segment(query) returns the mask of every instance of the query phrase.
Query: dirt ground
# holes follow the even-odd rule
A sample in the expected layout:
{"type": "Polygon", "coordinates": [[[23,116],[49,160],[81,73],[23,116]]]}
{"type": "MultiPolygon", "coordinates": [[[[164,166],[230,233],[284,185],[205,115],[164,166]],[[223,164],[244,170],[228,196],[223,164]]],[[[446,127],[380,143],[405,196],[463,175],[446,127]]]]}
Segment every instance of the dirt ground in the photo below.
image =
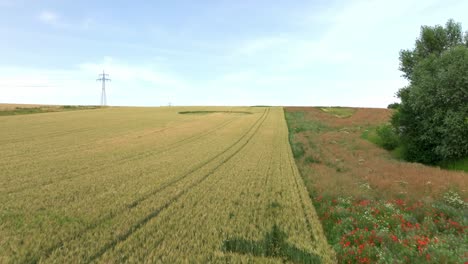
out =
{"type": "Polygon", "coordinates": [[[287,107],[285,112],[304,112],[304,119],[311,122],[320,123],[328,128],[320,132],[304,131],[297,134],[295,138],[305,145],[305,154],[299,162],[299,166],[306,179],[311,181],[318,193],[349,195],[366,198],[377,197],[387,199],[405,198],[410,199],[422,199],[429,202],[435,198],[440,198],[443,193],[450,189],[455,189],[466,201],[467,197],[467,173],[458,171],[451,171],[425,165],[397,160],[387,151],[360,137],[365,131],[383,123],[388,122],[391,115],[391,110],[385,109],[359,108],[353,108],[354,114],[347,118],[339,118],[314,107],[287,107]]]}

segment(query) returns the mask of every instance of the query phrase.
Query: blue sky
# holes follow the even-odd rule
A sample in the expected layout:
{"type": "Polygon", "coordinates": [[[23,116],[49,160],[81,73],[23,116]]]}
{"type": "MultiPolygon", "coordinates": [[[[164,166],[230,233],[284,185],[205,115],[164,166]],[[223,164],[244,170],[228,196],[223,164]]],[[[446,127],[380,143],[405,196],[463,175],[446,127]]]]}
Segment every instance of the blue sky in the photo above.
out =
{"type": "Polygon", "coordinates": [[[100,85],[95,80],[104,68],[112,80],[107,87],[109,105],[136,105],[141,106],[184,105],[327,105],[375,107],[384,107],[396,100],[394,93],[406,84],[398,69],[398,56],[400,49],[412,48],[421,25],[444,24],[451,17],[468,29],[468,1],[439,0],[313,1],[266,1],[261,0],[217,1],[136,1],[0,0],[0,103],[85,104],[100,104],[100,85]]]}

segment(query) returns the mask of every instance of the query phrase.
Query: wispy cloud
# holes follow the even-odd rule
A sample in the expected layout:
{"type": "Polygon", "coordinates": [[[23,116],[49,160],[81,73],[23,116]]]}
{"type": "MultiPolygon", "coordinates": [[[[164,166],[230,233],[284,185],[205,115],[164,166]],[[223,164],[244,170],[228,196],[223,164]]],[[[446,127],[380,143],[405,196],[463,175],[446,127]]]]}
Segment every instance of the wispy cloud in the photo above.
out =
{"type": "MultiPolygon", "coordinates": [[[[313,91],[309,97],[316,101],[308,103],[331,104],[354,105],[383,106],[395,100],[394,93],[405,84],[398,69],[398,52],[407,45],[411,45],[417,35],[421,23],[433,24],[433,21],[421,22],[428,14],[436,14],[441,7],[439,0],[430,0],[423,2],[412,0],[398,0],[392,1],[378,0],[372,1],[359,0],[355,1],[338,1],[321,14],[312,11],[309,18],[305,10],[303,17],[299,18],[295,30],[287,30],[245,40],[232,50],[230,58],[234,63],[242,63],[245,67],[241,70],[235,70],[216,80],[213,84],[226,87],[256,89],[264,87],[290,87],[298,91],[313,91]],[[401,21],[408,21],[408,25],[402,26],[401,21]],[[314,30],[318,23],[320,30],[314,30]],[[352,103],[349,98],[356,98],[352,103]]],[[[308,96],[294,99],[299,102],[308,96]]],[[[431,20],[445,22],[439,18],[431,20]]]]}
{"type": "Polygon", "coordinates": [[[63,19],[61,15],[57,12],[49,10],[42,10],[37,17],[39,21],[45,24],[59,28],[63,29],[74,30],[86,30],[90,28],[95,24],[95,20],[89,17],[85,17],[74,21],[68,20],[63,19]]]}
{"type": "MultiPolygon", "coordinates": [[[[97,61],[81,63],[68,70],[57,70],[40,68],[8,67],[0,67],[0,89],[3,102],[26,102],[30,103],[39,102],[50,104],[97,104],[100,86],[95,80],[103,69],[109,74],[112,81],[109,85],[108,97],[110,104],[119,105],[164,105],[170,101],[179,103],[190,89],[189,85],[181,78],[156,65],[145,64],[134,65],[109,57],[97,61]],[[135,93],[144,93],[144,98],[134,98],[135,93]]],[[[189,101],[188,95],[185,102],[189,101]]]]}
{"type": "Polygon", "coordinates": [[[280,37],[273,36],[271,37],[267,37],[259,38],[248,40],[241,44],[239,48],[234,52],[237,55],[253,55],[253,54],[267,50],[276,49],[282,45],[284,45],[288,43],[288,39],[280,37]]]}
{"type": "Polygon", "coordinates": [[[78,65],[80,71],[89,73],[91,74],[100,72],[104,69],[112,74],[121,81],[129,82],[136,81],[142,81],[166,87],[175,88],[184,88],[187,86],[184,82],[172,75],[164,72],[164,70],[155,65],[130,65],[119,61],[111,57],[105,57],[102,62],[83,63],[78,65]]]}
{"type": "Polygon", "coordinates": [[[53,25],[57,25],[59,20],[59,15],[56,13],[48,10],[44,10],[39,14],[38,19],[44,23],[53,25]]]}
{"type": "MultiPolygon", "coordinates": [[[[341,64],[353,61],[353,63],[362,60],[375,59],[372,54],[369,59],[365,55],[376,51],[387,43],[391,43],[395,38],[394,34],[400,30],[399,21],[408,19],[412,13],[416,16],[431,9],[440,8],[437,4],[439,0],[418,1],[414,0],[397,0],[393,1],[379,0],[371,1],[360,0],[354,1],[336,2],[320,14],[310,11],[311,15],[304,14],[303,18],[298,19],[302,22],[297,26],[303,29],[314,29],[319,21],[321,27],[319,31],[313,30],[314,34],[308,35],[301,29],[298,34],[293,31],[275,32],[274,35],[246,40],[231,54],[238,57],[247,56],[254,60],[260,60],[266,53],[279,67],[292,69],[303,68],[318,63],[341,64]]],[[[420,21],[416,22],[416,27],[407,29],[417,33],[420,21]]]]}
{"type": "Polygon", "coordinates": [[[15,0],[0,0],[0,5],[13,4],[12,8],[0,8],[1,18],[8,22],[17,19],[8,30],[12,44],[4,46],[5,67],[16,63],[24,68],[9,71],[0,64],[0,88],[3,100],[27,97],[38,103],[37,95],[40,91],[47,103],[60,102],[60,98],[67,102],[93,103],[99,94],[99,84],[94,80],[104,68],[111,76],[109,102],[124,105],[154,105],[171,100],[174,104],[285,104],[294,105],[329,104],[383,106],[395,99],[393,95],[403,85],[398,66],[398,50],[412,47],[422,25],[444,24],[450,16],[466,25],[467,21],[463,12],[467,7],[467,1],[443,0],[371,0],[299,1],[282,5],[279,11],[265,12],[266,4],[261,1],[222,3],[216,5],[204,2],[181,9],[171,1],[145,5],[145,9],[121,11],[133,5],[109,6],[101,2],[90,5],[65,6],[52,2],[38,10],[31,4],[31,10],[23,9],[15,0]],[[32,13],[35,21],[46,26],[38,27],[36,23],[20,23],[19,18],[32,13]],[[25,43],[24,39],[31,39],[31,34],[47,43],[25,43]],[[103,53],[114,57],[95,59],[103,53]],[[105,11],[105,16],[92,16],[105,11]],[[242,21],[236,20],[242,12],[242,21]],[[106,34],[100,32],[105,27],[106,34]],[[33,52],[35,56],[25,56],[33,52]],[[32,28],[25,30],[31,24],[32,28]]]}

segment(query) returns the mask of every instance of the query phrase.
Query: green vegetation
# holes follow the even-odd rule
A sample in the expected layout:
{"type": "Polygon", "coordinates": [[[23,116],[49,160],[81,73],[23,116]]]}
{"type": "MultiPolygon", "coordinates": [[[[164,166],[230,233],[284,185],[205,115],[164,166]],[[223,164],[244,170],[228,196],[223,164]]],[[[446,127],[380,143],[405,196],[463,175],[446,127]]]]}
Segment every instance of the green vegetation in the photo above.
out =
{"type": "MultiPolygon", "coordinates": [[[[400,159],[404,159],[405,151],[404,146],[401,142],[393,127],[387,124],[376,127],[371,127],[367,129],[361,134],[361,138],[362,138],[371,142],[378,146],[390,151],[393,158],[400,159]]],[[[463,159],[451,160],[447,160],[436,163],[435,165],[439,166],[442,168],[450,170],[458,170],[468,172],[468,158],[461,158],[463,159]]]]}
{"type": "Polygon", "coordinates": [[[201,115],[217,113],[221,113],[236,114],[252,114],[252,112],[244,111],[212,111],[202,110],[200,111],[181,111],[177,113],[182,114],[188,114],[201,115]]]}
{"type": "Polygon", "coordinates": [[[340,263],[463,263],[467,248],[465,242],[467,237],[464,228],[466,221],[460,211],[467,207],[457,193],[447,193],[447,202],[437,202],[431,205],[420,202],[409,202],[401,199],[389,200],[378,200],[356,199],[352,197],[316,197],[314,201],[329,239],[329,243],[333,245],[340,263]]]}
{"type": "Polygon", "coordinates": [[[396,103],[392,103],[387,106],[388,109],[398,109],[400,105],[401,104],[394,102],[396,103]]]}
{"type": "Polygon", "coordinates": [[[403,50],[400,55],[401,69],[411,84],[407,87],[400,89],[398,96],[402,99],[402,104],[394,103],[387,107],[395,110],[391,122],[393,128],[386,124],[375,128],[370,128],[362,134],[362,138],[369,140],[375,144],[392,152],[392,156],[401,159],[439,166],[446,169],[468,171],[468,103],[468,78],[466,74],[468,70],[468,35],[463,39],[461,25],[449,20],[445,26],[422,27],[420,38],[416,42],[416,47],[412,50],[403,50]]]}
{"type": "Polygon", "coordinates": [[[324,112],[328,113],[336,117],[341,118],[347,118],[353,115],[356,109],[344,107],[321,107],[320,109],[324,112]]]}
{"type": "Polygon", "coordinates": [[[394,128],[389,124],[384,124],[376,128],[376,134],[379,140],[378,144],[382,147],[387,150],[393,150],[399,146],[399,138],[394,128]]]}
{"type": "Polygon", "coordinates": [[[445,26],[423,26],[419,37],[416,41],[414,50],[402,50],[400,54],[400,69],[411,84],[399,90],[398,96],[401,100],[400,106],[392,118],[392,123],[400,137],[400,141],[403,146],[403,155],[406,160],[419,162],[427,164],[436,164],[449,160],[458,160],[468,157],[468,74],[468,34],[463,37],[461,24],[449,20],[445,26]]]}
{"type": "Polygon", "coordinates": [[[296,142],[293,144],[291,144],[291,148],[293,153],[294,158],[302,158],[304,156],[305,152],[304,148],[304,144],[300,142],[296,142]]]}
{"type": "Polygon", "coordinates": [[[439,163],[438,165],[443,168],[451,170],[458,170],[468,172],[468,157],[462,159],[451,161],[444,161],[439,163]]]}
{"type": "Polygon", "coordinates": [[[303,157],[305,153],[305,146],[302,142],[295,140],[295,137],[302,132],[311,131],[318,133],[318,132],[328,130],[327,126],[323,125],[322,123],[309,121],[308,122],[304,115],[304,112],[285,112],[285,117],[288,123],[289,139],[294,158],[299,159],[303,157]]]}
{"type": "Polygon", "coordinates": [[[308,163],[320,163],[320,161],[314,157],[312,156],[308,156],[305,158],[305,162],[308,163]]]}
{"type": "Polygon", "coordinates": [[[0,116],[20,115],[31,114],[45,113],[54,112],[68,111],[75,110],[84,110],[101,108],[98,106],[76,106],[66,105],[64,106],[50,106],[28,107],[17,107],[13,109],[1,110],[0,111],[0,116]]]}
{"type": "MultiPolygon", "coordinates": [[[[404,159],[405,152],[404,145],[400,144],[398,136],[394,132],[394,128],[387,125],[389,124],[385,124],[376,128],[375,127],[369,128],[362,133],[361,138],[362,138],[371,142],[378,146],[390,151],[393,158],[400,159],[404,159]]],[[[442,161],[434,164],[448,170],[456,170],[468,172],[468,158],[462,158],[462,159],[442,161]]]]}
{"type": "MultiPolygon", "coordinates": [[[[318,214],[330,245],[334,248],[339,263],[465,263],[468,250],[466,226],[468,225],[466,195],[466,181],[460,177],[460,172],[449,172],[418,164],[405,162],[395,162],[375,146],[362,141],[359,137],[391,150],[393,155],[403,152],[394,128],[387,124],[377,125],[386,121],[373,119],[375,123],[366,125],[366,120],[352,120],[357,123],[349,128],[349,123],[336,119],[331,120],[313,111],[301,113],[294,109],[289,113],[287,108],[285,114],[290,133],[289,137],[292,148],[300,143],[304,148],[304,153],[295,159],[318,214]],[[299,129],[300,133],[295,133],[297,127],[307,127],[306,122],[310,122],[314,128],[322,122],[330,126],[324,131],[299,129]],[[312,140],[314,148],[306,148],[305,140],[312,140]],[[320,157],[321,162],[316,162],[316,157],[320,157]]],[[[368,117],[373,116],[370,111],[365,115],[359,115],[368,117]]],[[[466,164],[467,158],[458,162],[466,164]]]]}
{"type": "Polygon", "coordinates": [[[308,120],[305,115],[304,112],[285,112],[285,117],[288,122],[289,126],[288,127],[289,132],[293,134],[299,133],[307,131],[319,132],[328,130],[328,127],[322,123],[318,122],[314,122],[313,120],[308,120]]]}

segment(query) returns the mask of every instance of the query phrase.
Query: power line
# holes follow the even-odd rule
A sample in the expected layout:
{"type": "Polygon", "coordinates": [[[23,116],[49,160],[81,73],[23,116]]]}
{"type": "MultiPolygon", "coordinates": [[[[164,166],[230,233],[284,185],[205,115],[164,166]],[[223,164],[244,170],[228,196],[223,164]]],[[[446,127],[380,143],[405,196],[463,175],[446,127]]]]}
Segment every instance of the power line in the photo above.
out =
{"type": "Polygon", "coordinates": [[[98,76],[101,77],[96,80],[102,82],[102,87],[101,102],[101,106],[106,106],[107,104],[107,100],[106,96],[105,85],[106,81],[110,81],[112,80],[106,77],[110,75],[108,74],[106,74],[103,69],[103,73],[98,76]]]}

